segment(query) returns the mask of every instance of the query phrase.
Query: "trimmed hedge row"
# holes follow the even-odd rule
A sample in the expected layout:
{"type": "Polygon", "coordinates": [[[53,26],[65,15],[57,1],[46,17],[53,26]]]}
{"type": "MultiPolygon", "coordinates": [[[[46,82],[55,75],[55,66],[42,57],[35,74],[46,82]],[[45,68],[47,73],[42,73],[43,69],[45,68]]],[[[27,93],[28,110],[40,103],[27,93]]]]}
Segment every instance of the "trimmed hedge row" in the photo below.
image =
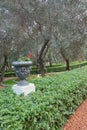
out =
{"type": "Polygon", "coordinates": [[[36,87],[36,92],[29,95],[30,96],[24,97],[22,94],[21,96],[17,96],[14,94],[13,93],[11,88],[8,88],[0,90],[0,130],[62,130],[64,123],[65,125],[66,120],[80,104],[83,100],[83,99],[87,97],[87,67],[83,67],[67,72],[61,73],[51,77],[49,76],[43,77],[45,78],[40,78],[32,80],[30,82],[34,83],[36,87]]]}
{"type": "MultiPolygon", "coordinates": [[[[53,72],[57,72],[66,71],[66,66],[61,64],[57,64],[59,65],[53,65],[52,67],[48,66],[45,67],[45,69],[46,73],[53,72]]],[[[70,66],[70,69],[73,69],[81,67],[87,65],[87,61],[84,61],[80,63],[78,62],[72,62],[70,66]]],[[[31,74],[36,74],[40,72],[41,71],[37,70],[38,69],[34,66],[33,68],[32,66],[31,74]]],[[[5,72],[5,77],[15,76],[15,72],[13,71],[11,72],[5,72]]]]}
{"type": "MultiPolygon", "coordinates": [[[[64,65],[60,65],[62,66],[58,66],[54,67],[55,66],[47,68],[46,69],[47,74],[49,72],[57,72],[66,71],[66,66],[64,65]]],[[[71,63],[70,68],[71,69],[73,69],[81,67],[87,65],[87,61],[79,63],[73,63],[75,62],[71,63]]]]}

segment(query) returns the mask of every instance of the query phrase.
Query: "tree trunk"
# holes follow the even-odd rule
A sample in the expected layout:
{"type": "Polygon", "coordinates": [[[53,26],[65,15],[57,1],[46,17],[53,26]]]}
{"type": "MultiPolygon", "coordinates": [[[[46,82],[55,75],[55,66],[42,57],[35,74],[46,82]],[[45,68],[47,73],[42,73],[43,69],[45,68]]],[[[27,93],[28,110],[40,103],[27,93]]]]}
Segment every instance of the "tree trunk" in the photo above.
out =
{"type": "Polygon", "coordinates": [[[67,59],[65,59],[66,65],[66,70],[70,70],[69,60],[67,59]]]}
{"type": "Polygon", "coordinates": [[[39,59],[39,65],[41,76],[44,77],[45,75],[45,71],[43,59],[39,59]]]}
{"type": "Polygon", "coordinates": [[[3,81],[5,73],[5,68],[8,63],[7,61],[7,57],[8,56],[4,55],[4,61],[2,66],[1,71],[0,83],[0,85],[3,81]]]}
{"type": "Polygon", "coordinates": [[[51,68],[52,66],[52,61],[51,56],[48,57],[49,65],[51,68]]]}
{"type": "Polygon", "coordinates": [[[45,71],[44,64],[44,60],[43,60],[47,52],[48,48],[49,39],[46,39],[43,46],[42,47],[42,48],[39,55],[38,62],[41,74],[42,77],[45,76],[45,71]]]}
{"type": "Polygon", "coordinates": [[[66,70],[70,70],[70,66],[69,61],[66,57],[64,53],[63,47],[62,49],[61,47],[60,51],[63,58],[66,63],[66,70]]]}

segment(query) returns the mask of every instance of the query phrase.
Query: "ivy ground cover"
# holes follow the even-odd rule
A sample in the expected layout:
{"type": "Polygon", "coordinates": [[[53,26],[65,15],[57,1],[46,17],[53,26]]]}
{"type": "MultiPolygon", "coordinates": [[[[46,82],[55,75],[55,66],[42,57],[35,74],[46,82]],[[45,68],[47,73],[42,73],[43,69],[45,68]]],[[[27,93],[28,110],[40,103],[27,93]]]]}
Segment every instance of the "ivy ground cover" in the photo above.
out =
{"type": "Polygon", "coordinates": [[[76,69],[68,72],[60,73],[56,75],[52,76],[47,76],[43,78],[40,78],[29,81],[33,83],[34,83],[36,87],[36,92],[34,93],[29,94],[27,97],[22,96],[24,95],[19,96],[15,95],[12,91],[11,87],[7,87],[3,89],[0,90],[0,130],[62,130],[63,126],[65,123],[67,119],[75,110],[80,104],[87,96],[87,67],[81,67],[83,68],[76,69]]]}

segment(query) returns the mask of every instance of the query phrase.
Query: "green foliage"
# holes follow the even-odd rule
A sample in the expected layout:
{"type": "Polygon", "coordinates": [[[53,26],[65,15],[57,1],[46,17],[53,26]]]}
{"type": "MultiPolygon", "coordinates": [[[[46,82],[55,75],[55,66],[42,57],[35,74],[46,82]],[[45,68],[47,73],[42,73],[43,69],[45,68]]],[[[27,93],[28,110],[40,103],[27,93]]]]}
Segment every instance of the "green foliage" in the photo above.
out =
{"type": "Polygon", "coordinates": [[[61,73],[51,77],[49,76],[42,78],[40,78],[29,81],[34,83],[36,87],[36,92],[34,93],[29,94],[29,96],[25,97],[23,95],[19,96],[13,94],[12,90],[10,87],[0,90],[0,130],[61,130],[66,120],[80,104],[83,100],[83,99],[87,97],[87,67],[83,67],[80,69],[76,69],[69,72],[67,72],[61,73]]]}
{"type": "MultiPolygon", "coordinates": [[[[60,65],[56,66],[58,65],[54,65],[51,67],[46,67],[46,72],[57,72],[66,71],[66,65],[62,64],[59,66],[60,65]]],[[[73,69],[81,67],[87,65],[87,61],[84,61],[80,63],[78,62],[72,62],[70,65],[70,69],[73,69]]]]}
{"type": "Polygon", "coordinates": [[[28,57],[21,57],[17,60],[20,62],[26,61],[30,61],[32,60],[28,57]]]}
{"type": "MultiPolygon", "coordinates": [[[[54,64],[52,67],[48,66],[45,67],[45,69],[46,73],[53,72],[57,72],[66,71],[66,66],[63,64],[54,64]]],[[[78,62],[72,62],[70,65],[70,69],[73,69],[87,65],[87,61],[84,61],[80,63],[78,62]]],[[[5,77],[15,76],[15,72],[13,71],[10,72],[8,71],[5,72],[5,77]]],[[[36,66],[33,66],[31,70],[31,74],[35,74],[39,73],[39,70],[37,70],[36,66]]]]}
{"type": "Polygon", "coordinates": [[[14,72],[10,71],[12,72],[5,72],[5,77],[9,77],[16,76],[15,72],[13,71],[14,72]]]}

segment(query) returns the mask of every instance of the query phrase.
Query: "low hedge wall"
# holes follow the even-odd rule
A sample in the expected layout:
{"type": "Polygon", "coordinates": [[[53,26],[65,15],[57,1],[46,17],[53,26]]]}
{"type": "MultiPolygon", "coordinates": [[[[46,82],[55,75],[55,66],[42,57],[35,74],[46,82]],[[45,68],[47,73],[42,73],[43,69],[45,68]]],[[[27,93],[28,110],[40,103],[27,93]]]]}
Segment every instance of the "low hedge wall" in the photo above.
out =
{"type": "MultiPolygon", "coordinates": [[[[47,73],[50,72],[57,72],[66,71],[66,66],[64,65],[60,65],[62,66],[58,66],[54,67],[55,66],[49,67],[45,69],[47,73]]],[[[72,64],[71,62],[70,66],[70,69],[73,69],[81,67],[87,65],[87,61],[80,63],[74,63],[72,64]]]]}
{"type": "MultiPolygon", "coordinates": [[[[66,65],[59,64],[57,65],[53,65],[52,67],[48,66],[45,67],[45,72],[48,73],[53,72],[57,72],[66,71],[66,65]]],[[[70,69],[73,69],[87,65],[87,61],[84,61],[80,63],[78,62],[72,62],[70,65],[70,69]]],[[[33,68],[32,66],[31,73],[32,74],[36,74],[40,73],[40,70],[36,70],[38,69],[34,66],[33,68]]],[[[5,72],[5,77],[15,76],[15,72],[13,71],[11,72],[5,72]]]]}
{"type": "Polygon", "coordinates": [[[29,94],[29,96],[25,97],[23,95],[19,96],[13,94],[11,87],[8,87],[4,89],[0,90],[0,130],[62,130],[63,127],[67,119],[87,96],[87,67],[82,67],[80,70],[80,68],[67,72],[61,73],[51,77],[49,76],[43,77],[45,78],[40,78],[29,81],[33,83],[34,83],[36,87],[36,92],[34,93],[29,94]]]}

